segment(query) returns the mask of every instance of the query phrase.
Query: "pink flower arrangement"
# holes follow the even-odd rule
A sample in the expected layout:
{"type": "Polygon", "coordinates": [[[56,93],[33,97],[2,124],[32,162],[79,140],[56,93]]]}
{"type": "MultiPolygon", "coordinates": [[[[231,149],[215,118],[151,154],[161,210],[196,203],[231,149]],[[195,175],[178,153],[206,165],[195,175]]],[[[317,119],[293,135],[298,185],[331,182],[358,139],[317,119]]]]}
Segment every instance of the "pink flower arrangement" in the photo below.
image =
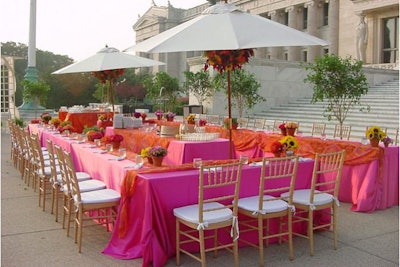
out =
{"type": "Polygon", "coordinates": [[[205,126],[207,123],[208,122],[204,119],[200,119],[199,122],[199,126],[205,126]]]}

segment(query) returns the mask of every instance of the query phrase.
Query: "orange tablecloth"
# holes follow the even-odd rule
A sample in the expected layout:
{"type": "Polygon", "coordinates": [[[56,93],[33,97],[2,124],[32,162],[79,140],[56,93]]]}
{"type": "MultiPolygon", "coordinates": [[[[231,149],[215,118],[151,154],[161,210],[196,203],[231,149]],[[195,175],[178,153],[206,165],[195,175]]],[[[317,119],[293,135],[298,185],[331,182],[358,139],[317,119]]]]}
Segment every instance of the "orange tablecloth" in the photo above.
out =
{"type": "Polygon", "coordinates": [[[59,112],[59,117],[61,121],[71,121],[73,126],[78,133],[82,133],[83,130],[85,126],[90,127],[95,126],[97,122],[99,114],[106,114],[111,117],[113,116],[113,112],[89,112],[75,113],[63,112],[59,112]]]}

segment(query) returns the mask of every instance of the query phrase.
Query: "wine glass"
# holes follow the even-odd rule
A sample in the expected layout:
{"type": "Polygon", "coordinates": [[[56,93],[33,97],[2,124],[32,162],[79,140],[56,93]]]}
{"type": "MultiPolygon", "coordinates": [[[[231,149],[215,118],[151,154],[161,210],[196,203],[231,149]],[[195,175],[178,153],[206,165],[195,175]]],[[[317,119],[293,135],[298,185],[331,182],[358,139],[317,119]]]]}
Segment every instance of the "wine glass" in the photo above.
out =
{"type": "Polygon", "coordinates": [[[247,155],[240,155],[240,159],[239,159],[242,164],[244,165],[248,164],[249,159],[247,155]]]}
{"type": "Polygon", "coordinates": [[[119,150],[119,157],[122,158],[126,158],[126,148],[119,148],[118,152],[119,150]]]}
{"type": "Polygon", "coordinates": [[[143,159],[141,155],[136,155],[135,160],[136,164],[143,164],[143,159]]]}
{"type": "Polygon", "coordinates": [[[202,159],[200,158],[194,158],[193,161],[193,167],[196,168],[200,168],[202,165],[202,159]]]}

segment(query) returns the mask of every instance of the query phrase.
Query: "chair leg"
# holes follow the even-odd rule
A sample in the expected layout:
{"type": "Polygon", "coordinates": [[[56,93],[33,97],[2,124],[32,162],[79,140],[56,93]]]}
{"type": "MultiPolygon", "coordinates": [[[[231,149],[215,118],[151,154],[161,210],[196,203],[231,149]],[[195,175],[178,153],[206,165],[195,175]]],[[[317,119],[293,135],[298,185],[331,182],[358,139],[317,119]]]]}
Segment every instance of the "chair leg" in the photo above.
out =
{"type": "Polygon", "coordinates": [[[293,244],[293,236],[292,217],[292,212],[290,209],[288,212],[287,220],[288,220],[287,224],[288,230],[288,234],[289,252],[289,259],[292,260],[294,259],[293,244]]]}
{"type": "Polygon", "coordinates": [[[72,205],[73,207],[72,201],[73,203],[72,199],[68,199],[68,209],[67,224],[67,236],[69,236],[70,228],[71,217],[72,211],[72,205]]]}
{"type": "Polygon", "coordinates": [[[334,246],[335,251],[337,248],[337,207],[335,203],[333,203],[332,206],[332,222],[333,232],[334,246]]]}
{"type": "MultiPolygon", "coordinates": [[[[259,215],[258,220],[258,237],[259,257],[259,266],[264,266],[264,252],[263,247],[264,249],[263,234],[263,220],[259,215]]],[[[267,222],[266,224],[268,224],[267,222]]],[[[267,238],[266,240],[268,240],[267,238]]]]}
{"type": "Polygon", "coordinates": [[[313,211],[310,207],[308,213],[308,234],[310,246],[310,256],[313,256],[314,254],[314,244],[313,227],[313,211]]]}
{"type": "MultiPolygon", "coordinates": [[[[235,267],[239,267],[239,259],[238,244],[238,240],[235,240],[234,242],[233,240],[233,245],[234,261],[234,265],[235,267]]],[[[236,239],[236,238],[238,234],[236,230],[236,228],[234,228],[234,234],[233,238],[236,239]]]]}
{"type": "Polygon", "coordinates": [[[199,230],[200,247],[200,251],[202,267],[206,267],[206,262],[205,249],[205,245],[204,230],[202,229],[199,230]]]}
{"type": "Polygon", "coordinates": [[[180,224],[178,219],[176,219],[176,265],[179,266],[180,264],[180,224]]]}

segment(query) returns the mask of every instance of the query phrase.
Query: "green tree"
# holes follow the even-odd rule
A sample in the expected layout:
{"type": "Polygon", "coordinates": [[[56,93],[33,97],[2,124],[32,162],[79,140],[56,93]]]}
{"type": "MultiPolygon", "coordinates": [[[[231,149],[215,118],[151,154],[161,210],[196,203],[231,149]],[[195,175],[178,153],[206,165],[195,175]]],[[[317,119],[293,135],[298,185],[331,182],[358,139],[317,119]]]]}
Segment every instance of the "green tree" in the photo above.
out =
{"type": "Polygon", "coordinates": [[[367,94],[369,86],[365,75],[362,71],[362,61],[353,60],[351,57],[341,58],[335,55],[325,55],[324,57],[316,58],[315,63],[306,63],[305,68],[308,72],[305,82],[308,82],[314,85],[313,89],[314,91],[311,103],[327,100],[327,105],[324,111],[323,116],[331,120],[333,116],[339,123],[342,126],[348,114],[353,108],[354,106],[358,106],[360,111],[369,110],[369,106],[362,106],[360,100],[362,95],[367,94]]]}
{"type": "Polygon", "coordinates": [[[39,105],[40,104],[44,106],[45,106],[48,95],[48,93],[50,90],[50,86],[46,83],[44,81],[32,82],[28,80],[23,80],[22,83],[24,86],[23,97],[25,101],[32,101],[33,104],[35,108],[35,119],[37,115],[37,109],[39,105]]]}
{"type": "MultiPolygon", "coordinates": [[[[231,72],[231,92],[232,106],[237,108],[239,117],[242,117],[243,113],[245,109],[251,109],[255,105],[266,100],[265,98],[258,94],[258,91],[261,86],[261,84],[255,79],[254,74],[248,72],[242,69],[236,69],[231,72]]],[[[214,77],[213,82],[218,91],[221,88],[227,88],[227,83],[226,74],[225,72],[222,74],[218,74],[214,77]]]]}
{"type": "Polygon", "coordinates": [[[208,71],[201,70],[197,72],[186,71],[184,72],[185,78],[183,85],[184,92],[188,94],[193,94],[196,98],[201,106],[203,103],[207,98],[212,96],[214,91],[214,89],[211,82],[210,76],[208,71]]]}
{"type": "Polygon", "coordinates": [[[147,92],[146,98],[147,97],[157,104],[159,108],[168,110],[173,111],[176,104],[176,100],[177,96],[181,93],[181,89],[179,87],[179,82],[177,78],[169,76],[167,72],[159,72],[153,77],[149,77],[144,80],[143,84],[147,92]]]}

